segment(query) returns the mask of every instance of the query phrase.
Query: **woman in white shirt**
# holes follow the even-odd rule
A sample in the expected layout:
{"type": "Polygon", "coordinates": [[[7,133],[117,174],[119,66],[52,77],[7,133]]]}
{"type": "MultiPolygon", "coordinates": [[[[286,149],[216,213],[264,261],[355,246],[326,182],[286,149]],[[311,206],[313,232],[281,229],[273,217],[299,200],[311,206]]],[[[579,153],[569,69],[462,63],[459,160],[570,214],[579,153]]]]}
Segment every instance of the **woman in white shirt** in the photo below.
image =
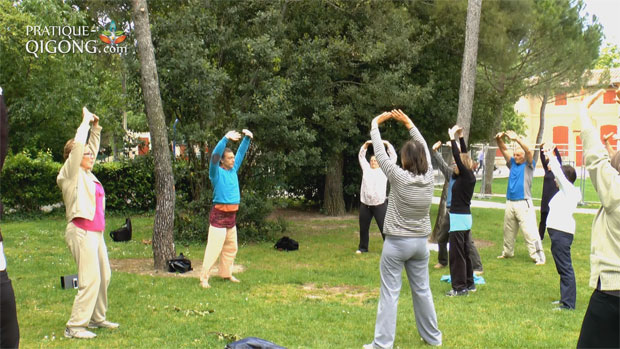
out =
{"type": "Polygon", "coordinates": [[[553,153],[554,146],[552,145],[550,149],[546,149],[545,153],[549,161],[548,165],[555,177],[555,181],[559,190],[552,198],[549,203],[549,213],[547,217],[547,228],[551,241],[551,250],[555,263],[557,271],[560,276],[560,285],[561,299],[556,303],[560,305],[556,310],[571,309],[575,309],[576,299],[576,282],[571,257],[571,246],[574,237],[576,224],[573,215],[576,209],[577,205],[581,200],[581,194],[578,188],[573,185],[576,179],[576,171],[571,165],[560,165],[553,153]]]}
{"type": "MultiPolygon", "coordinates": [[[[383,225],[387,209],[386,193],[387,183],[387,178],[381,169],[374,155],[370,157],[370,162],[367,161],[366,156],[368,146],[373,143],[370,141],[366,141],[359,150],[358,158],[363,174],[360,192],[359,224],[360,228],[360,239],[357,254],[368,252],[369,236],[369,229],[372,218],[374,217],[384,240],[383,229],[383,225]]],[[[387,146],[389,159],[391,163],[396,163],[397,159],[396,153],[392,145],[388,141],[382,142],[387,146]]]]}

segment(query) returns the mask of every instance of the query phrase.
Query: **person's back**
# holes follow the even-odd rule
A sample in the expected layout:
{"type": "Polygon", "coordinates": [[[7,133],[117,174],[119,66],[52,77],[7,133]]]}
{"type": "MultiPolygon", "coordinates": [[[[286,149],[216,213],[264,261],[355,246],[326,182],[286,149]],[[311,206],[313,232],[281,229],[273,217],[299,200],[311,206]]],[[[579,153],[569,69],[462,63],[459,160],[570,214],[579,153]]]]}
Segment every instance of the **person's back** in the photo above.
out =
{"type": "Polygon", "coordinates": [[[425,236],[430,234],[431,224],[429,213],[434,189],[433,184],[432,171],[427,172],[425,175],[413,175],[407,171],[398,168],[388,177],[392,189],[389,194],[387,215],[384,229],[386,234],[404,236],[425,236]]]}

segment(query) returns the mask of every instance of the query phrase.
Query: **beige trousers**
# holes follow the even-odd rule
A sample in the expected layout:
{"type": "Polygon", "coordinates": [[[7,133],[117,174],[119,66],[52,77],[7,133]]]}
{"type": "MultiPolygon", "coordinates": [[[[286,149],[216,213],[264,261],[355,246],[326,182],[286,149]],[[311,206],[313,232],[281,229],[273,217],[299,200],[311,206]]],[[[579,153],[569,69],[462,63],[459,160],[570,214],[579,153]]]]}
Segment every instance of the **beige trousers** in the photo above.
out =
{"type": "Polygon", "coordinates": [[[207,243],[205,251],[200,280],[208,280],[210,271],[219,257],[219,276],[223,278],[230,278],[232,275],[232,267],[238,250],[237,239],[237,231],[236,226],[232,228],[218,228],[210,225],[209,227],[207,243]]]}
{"type": "Polygon", "coordinates": [[[507,200],[506,204],[504,220],[503,256],[508,257],[514,257],[514,247],[516,236],[520,227],[523,231],[527,249],[531,258],[536,262],[545,262],[545,256],[537,227],[535,210],[531,199],[515,201],[507,200]]]}
{"type": "Polygon", "coordinates": [[[81,229],[70,222],[66,227],[65,240],[76,262],[78,269],[78,291],[74,301],[71,316],[66,326],[70,328],[87,328],[89,321],[98,323],[105,320],[108,302],[107,297],[107,291],[111,276],[111,271],[106,246],[102,232],[94,232],[81,229]]]}

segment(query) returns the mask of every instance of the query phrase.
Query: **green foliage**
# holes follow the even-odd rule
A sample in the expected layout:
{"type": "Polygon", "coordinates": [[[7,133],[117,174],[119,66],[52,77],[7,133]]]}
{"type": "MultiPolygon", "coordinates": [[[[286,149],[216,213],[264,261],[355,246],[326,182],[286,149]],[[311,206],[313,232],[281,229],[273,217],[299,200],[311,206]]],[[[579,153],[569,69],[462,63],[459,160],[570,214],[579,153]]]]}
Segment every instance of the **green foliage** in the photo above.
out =
{"type": "Polygon", "coordinates": [[[602,48],[600,56],[596,63],[595,68],[599,69],[610,68],[620,68],[620,48],[616,45],[607,44],[606,46],[602,48]]]}
{"type": "Polygon", "coordinates": [[[32,155],[27,152],[23,152],[13,155],[9,155],[6,159],[2,172],[2,184],[0,188],[2,203],[8,208],[12,208],[27,213],[38,211],[41,206],[50,205],[55,204],[62,201],[61,193],[56,183],[56,178],[62,165],[53,161],[50,152],[45,152],[39,151],[32,155]]]}
{"type": "MultiPolygon", "coordinates": [[[[0,1],[0,57],[3,62],[7,62],[0,71],[0,84],[3,88],[9,112],[10,134],[10,147],[15,154],[24,149],[51,149],[55,159],[61,162],[63,146],[67,139],[72,138],[81,119],[80,115],[82,107],[86,105],[92,111],[101,117],[101,124],[107,132],[119,133],[121,118],[121,111],[125,103],[121,83],[121,69],[119,57],[114,55],[82,53],[54,54],[40,51],[35,55],[27,52],[26,46],[36,43],[67,40],[67,37],[60,35],[36,35],[32,32],[27,32],[27,26],[74,26],[94,26],[95,24],[84,11],[76,11],[68,2],[59,0],[25,0],[16,2],[8,1],[0,1]]],[[[84,40],[98,40],[94,34],[84,40]]],[[[34,51],[34,45],[29,48],[34,51]]]]}
{"type": "Polygon", "coordinates": [[[481,69],[476,91],[477,96],[484,96],[482,104],[488,104],[495,118],[487,125],[487,138],[491,138],[501,127],[503,110],[507,104],[514,104],[519,97],[528,94],[547,95],[554,91],[578,90],[582,85],[584,71],[594,65],[602,37],[601,26],[597,23],[588,24],[580,14],[584,1],[528,0],[483,1],[480,37],[479,64],[481,69]],[[486,94],[479,94],[478,88],[481,84],[486,94]]]}
{"type": "Polygon", "coordinates": [[[153,210],[155,207],[154,172],[152,156],[139,156],[134,159],[104,163],[99,164],[93,167],[93,173],[101,182],[105,188],[106,196],[106,210],[113,211],[134,211],[143,212],[153,210]]]}

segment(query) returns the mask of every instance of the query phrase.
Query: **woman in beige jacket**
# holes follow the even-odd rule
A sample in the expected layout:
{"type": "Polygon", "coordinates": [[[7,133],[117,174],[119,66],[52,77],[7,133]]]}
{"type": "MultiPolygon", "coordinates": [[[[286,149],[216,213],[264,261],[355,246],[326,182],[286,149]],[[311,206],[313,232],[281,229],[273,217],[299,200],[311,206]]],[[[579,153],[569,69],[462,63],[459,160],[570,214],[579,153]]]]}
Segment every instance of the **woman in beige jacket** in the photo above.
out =
{"type": "Polygon", "coordinates": [[[106,321],[107,301],[107,290],[110,280],[111,272],[103,232],[105,228],[105,194],[101,184],[91,171],[99,149],[101,128],[99,124],[99,118],[84,108],[82,122],[77,131],[75,137],[67,142],[64,148],[65,161],[57,178],[57,183],[61,189],[66,210],[67,225],[65,235],[65,240],[78,266],[78,292],[75,298],[71,315],[65,331],[65,337],[85,339],[97,337],[94,333],[87,330],[87,328],[117,328],[119,324],[106,321]]]}

